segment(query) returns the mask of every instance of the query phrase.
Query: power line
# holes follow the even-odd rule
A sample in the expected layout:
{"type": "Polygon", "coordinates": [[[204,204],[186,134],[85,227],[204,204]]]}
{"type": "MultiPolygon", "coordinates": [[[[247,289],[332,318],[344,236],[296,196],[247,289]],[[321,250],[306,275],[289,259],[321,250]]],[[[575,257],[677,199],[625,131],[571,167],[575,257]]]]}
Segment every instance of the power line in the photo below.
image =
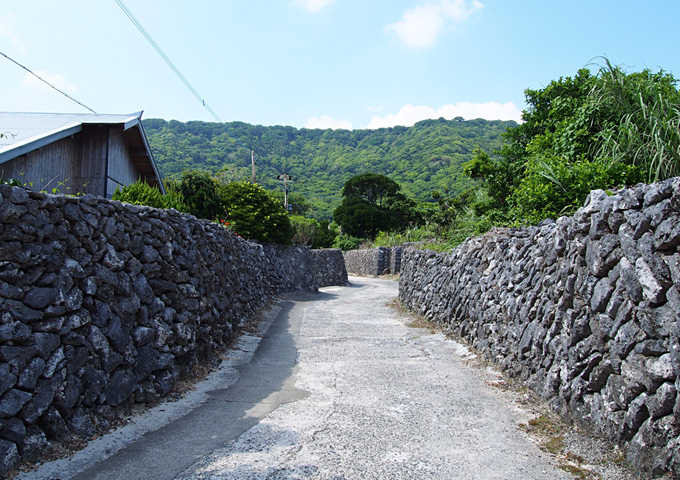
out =
{"type": "Polygon", "coordinates": [[[222,123],[222,121],[199,94],[178,69],[146,30],[138,19],[134,15],[124,3],[122,0],[116,0],[116,2],[128,17],[147,40],[173,71],[210,114],[220,123],[222,123]]]}
{"type": "Polygon", "coordinates": [[[95,114],[97,113],[92,109],[68,94],[58,88],[26,67],[15,60],[11,58],[1,51],[0,54],[21,68],[25,70],[38,79],[46,84],[50,87],[68,98],[81,106],[95,114]]]}
{"type": "MultiPolygon", "coordinates": [[[[123,11],[133,23],[151,45],[178,77],[213,117],[217,122],[222,123],[227,127],[227,134],[229,130],[229,126],[224,123],[188,81],[155,41],[149,33],[122,0],[116,0],[116,2],[123,11]]],[[[260,150],[244,144],[233,135],[230,135],[238,145],[251,151],[251,161],[253,158],[253,152],[260,150]]]]}

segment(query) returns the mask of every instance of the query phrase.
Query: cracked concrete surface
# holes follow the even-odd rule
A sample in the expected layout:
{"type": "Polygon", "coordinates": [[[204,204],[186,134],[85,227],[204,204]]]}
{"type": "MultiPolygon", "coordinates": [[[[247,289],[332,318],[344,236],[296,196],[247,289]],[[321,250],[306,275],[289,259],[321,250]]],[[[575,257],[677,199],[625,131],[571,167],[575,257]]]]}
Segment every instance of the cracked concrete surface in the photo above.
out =
{"type": "Polygon", "coordinates": [[[397,283],[388,280],[351,277],[352,287],[323,288],[324,301],[301,304],[302,318],[297,344],[298,356],[296,387],[310,393],[307,398],[280,407],[230,445],[205,457],[179,476],[177,480],[236,479],[523,479],[559,479],[571,477],[551,464],[549,456],[540,451],[516,426],[531,416],[511,401],[510,395],[488,386],[487,382],[499,379],[495,372],[467,367],[462,361],[469,354],[465,348],[441,335],[410,327],[388,303],[396,297],[397,283]]]}
{"type": "MultiPolygon", "coordinates": [[[[397,295],[397,283],[391,280],[351,277],[352,286],[323,288],[319,294],[294,294],[279,304],[281,310],[272,315],[270,327],[250,361],[246,355],[225,367],[232,375],[214,372],[211,387],[198,386],[194,405],[159,429],[149,432],[104,460],[92,457],[88,464],[77,469],[77,479],[147,478],[184,480],[231,479],[487,479],[567,479],[572,477],[556,468],[549,455],[541,452],[517,426],[531,417],[508,393],[488,385],[500,378],[493,370],[469,367],[464,360],[471,355],[464,347],[442,335],[407,326],[408,320],[388,305],[397,295]]],[[[40,477],[37,471],[28,478],[72,478],[64,467],[58,475],[40,477]]]]}

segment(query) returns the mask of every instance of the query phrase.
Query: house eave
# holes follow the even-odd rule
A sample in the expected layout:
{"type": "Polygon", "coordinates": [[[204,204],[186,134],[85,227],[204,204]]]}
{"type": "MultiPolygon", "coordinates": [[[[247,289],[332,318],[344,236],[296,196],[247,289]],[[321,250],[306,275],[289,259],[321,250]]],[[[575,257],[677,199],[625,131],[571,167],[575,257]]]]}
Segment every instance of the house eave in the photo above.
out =
{"type": "Polygon", "coordinates": [[[0,165],[40,149],[60,140],[68,138],[83,131],[84,125],[93,126],[101,126],[122,128],[124,134],[128,139],[129,154],[141,175],[146,177],[147,182],[156,186],[165,195],[165,191],[161,175],[154,159],[141,119],[143,111],[130,114],[122,115],[96,114],[92,115],[64,114],[42,114],[2,113],[3,116],[10,117],[4,121],[10,124],[14,119],[28,116],[30,122],[34,116],[39,124],[43,118],[58,124],[62,118],[65,120],[59,128],[52,130],[46,129],[42,133],[21,139],[22,135],[11,139],[11,133],[7,134],[8,138],[0,140],[0,165]],[[7,144],[15,139],[19,141],[7,144]]]}
{"type": "Polygon", "coordinates": [[[0,164],[4,163],[44,147],[52,143],[62,139],[67,138],[82,131],[82,123],[77,123],[65,128],[61,128],[45,135],[41,135],[37,137],[33,137],[0,150],[0,164]]]}
{"type": "Polygon", "coordinates": [[[130,151],[131,158],[144,158],[150,166],[156,181],[156,185],[162,194],[166,194],[162,179],[149,144],[141,119],[142,112],[139,112],[136,117],[124,123],[123,128],[125,132],[133,131],[137,134],[143,145],[143,150],[137,151],[130,151]]]}

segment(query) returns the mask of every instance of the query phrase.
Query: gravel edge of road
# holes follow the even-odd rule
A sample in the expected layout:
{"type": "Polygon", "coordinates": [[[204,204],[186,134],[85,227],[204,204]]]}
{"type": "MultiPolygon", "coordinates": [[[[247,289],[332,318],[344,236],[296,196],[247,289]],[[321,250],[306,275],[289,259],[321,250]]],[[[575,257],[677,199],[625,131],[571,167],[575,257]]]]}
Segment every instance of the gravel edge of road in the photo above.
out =
{"type": "Polygon", "coordinates": [[[533,414],[533,418],[525,424],[518,424],[517,428],[525,432],[528,436],[540,449],[553,457],[556,466],[579,480],[644,480],[648,479],[632,469],[619,446],[604,438],[577,426],[574,422],[564,418],[552,410],[549,405],[527,386],[518,380],[503,373],[498,365],[478,352],[463,339],[458,337],[444,327],[408,310],[396,299],[387,304],[411,321],[406,326],[428,330],[432,333],[439,333],[456,342],[468,350],[470,354],[464,362],[471,367],[479,369],[493,369],[500,379],[488,385],[510,393],[514,401],[533,414]]]}

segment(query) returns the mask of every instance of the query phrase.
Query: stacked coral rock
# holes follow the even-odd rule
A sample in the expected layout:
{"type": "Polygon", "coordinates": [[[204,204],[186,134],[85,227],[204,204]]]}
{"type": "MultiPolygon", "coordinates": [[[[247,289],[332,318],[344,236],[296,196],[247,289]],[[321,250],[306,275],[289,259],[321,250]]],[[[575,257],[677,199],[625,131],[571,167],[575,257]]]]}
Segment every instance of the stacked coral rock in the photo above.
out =
{"type": "Polygon", "coordinates": [[[587,427],[624,445],[629,462],[653,476],[680,471],[680,178],[651,185],[642,185],[616,192],[592,191],[586,203],[575,215],[523,229],[496,229],[480,237],[469,239],[448,255],[407,248],[403,254],[399,298],[415,311],[450,328],[512,374],[518,376],[561,411],[587,427]]]}
{"type": "Polygon", "coordinates": [[[340,249],[313,253],[307,248],[255,244],[241,239],[220,225],[174,211],[136,206],[90,196],[78,198],[48,195],[0,185],[0,477],[17,467],[21,460],[38,461],[50,450],[50,442],[76,436],[88,438],[109,427],[134,404],[153,403],[173,390],[179,379],[190,375],[197,364],[214,362],[243,322],[251,317],[276,294],[297,289],[309,290],[347,278],[346,271],[325,273],[316,270],[328,266],[344,271],[340,249]]]}

